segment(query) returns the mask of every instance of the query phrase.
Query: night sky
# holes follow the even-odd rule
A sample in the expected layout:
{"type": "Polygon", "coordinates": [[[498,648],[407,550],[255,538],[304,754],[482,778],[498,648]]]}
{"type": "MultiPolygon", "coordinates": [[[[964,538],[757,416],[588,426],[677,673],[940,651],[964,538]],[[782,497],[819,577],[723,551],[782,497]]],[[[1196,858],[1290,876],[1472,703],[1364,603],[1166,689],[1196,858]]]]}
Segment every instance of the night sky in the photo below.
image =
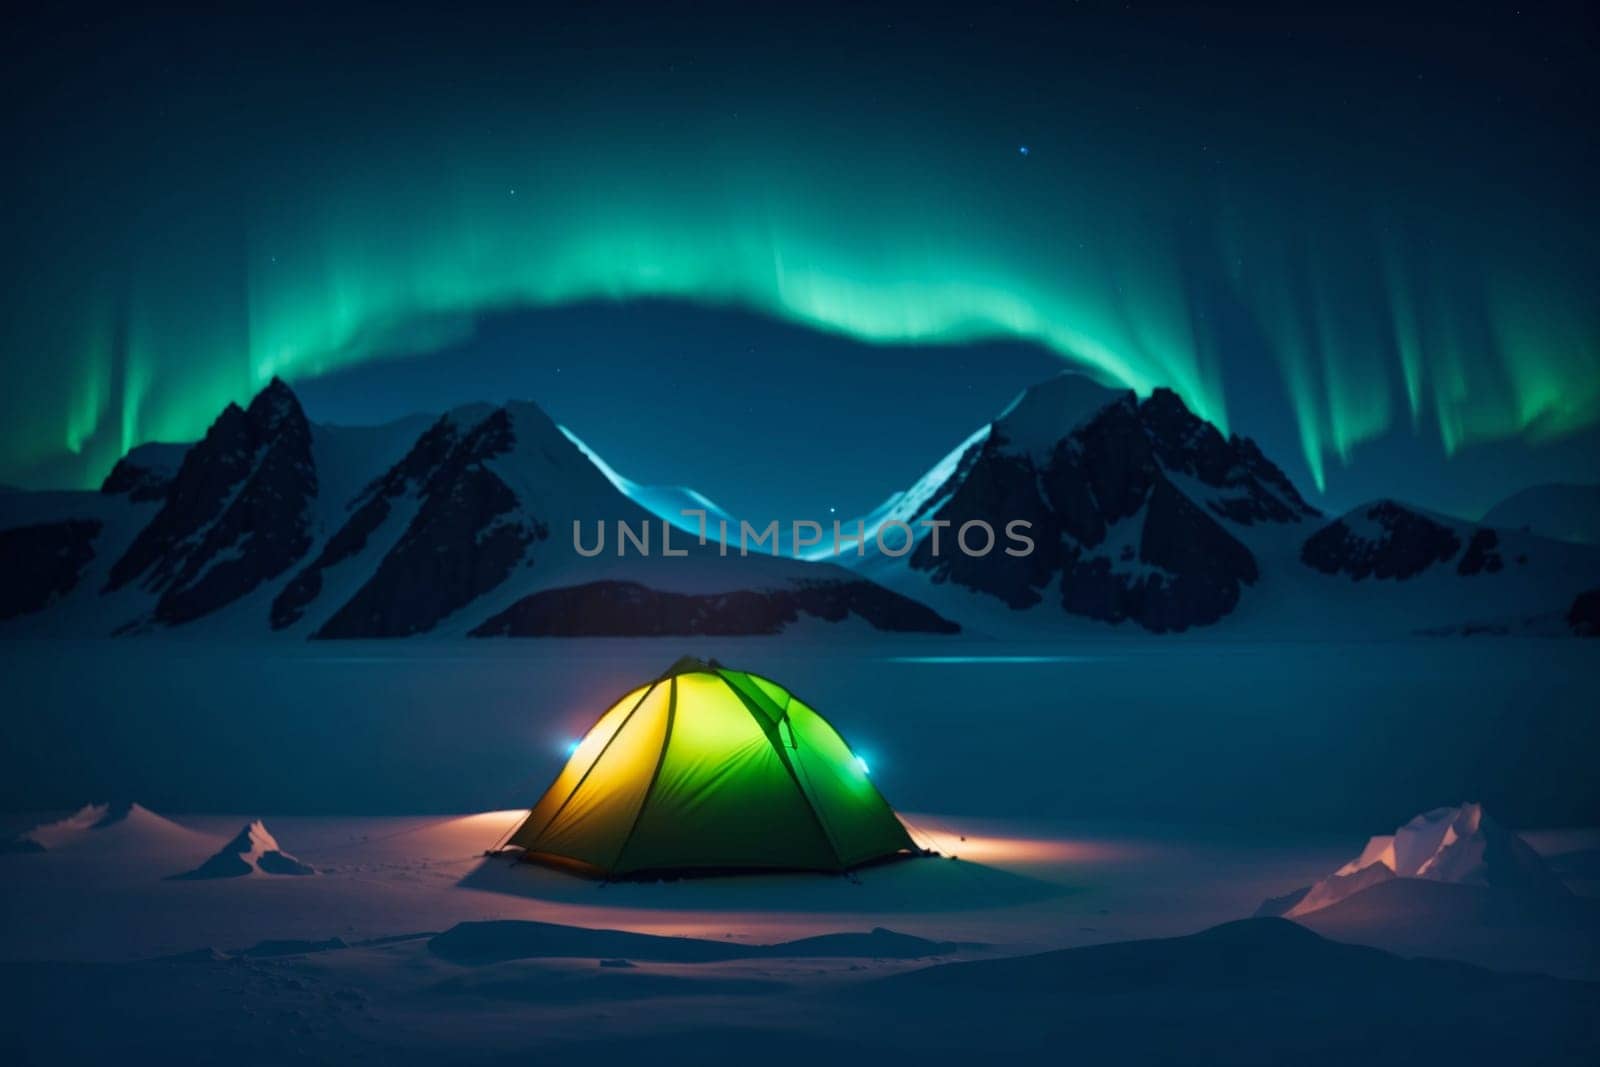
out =
{"type": "Polygon", "coordinates": [[[670,5],[492,12],[403,8],[318,14],[279,5],[262,14],[14,24],[4,59],[5,316],[0,321],[0,481],[30,486],[93,485],[131,444],[196,437],[222,406],[282,374],[320,421],[370,422],[471,399],[533,398],[636,481],[690,483],[738,514],[858,514],[916,476],[1026,384],[1072,364],[1140,390],[1167,384],[1220,426],[1255,436],[1327,508],[1386,493],[1470,515],[1526,483],[1600,478],[1600,227],[1595,226],[1594,17],[1582,4],[1230,15],[1088,4],[946,14],[794,4],[792,14],[670,5]]]}

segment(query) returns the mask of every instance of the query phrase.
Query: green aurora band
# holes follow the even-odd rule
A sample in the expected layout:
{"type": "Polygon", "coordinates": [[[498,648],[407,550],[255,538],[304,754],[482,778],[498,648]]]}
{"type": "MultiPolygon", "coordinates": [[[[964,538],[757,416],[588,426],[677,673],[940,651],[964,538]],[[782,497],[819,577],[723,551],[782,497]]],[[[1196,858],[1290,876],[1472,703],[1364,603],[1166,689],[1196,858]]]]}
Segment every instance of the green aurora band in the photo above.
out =
{"type": "Polygon", "coordinates": [[[1071,154],[1057,163],[959,144],[908,171],[905,159],[928,148],[819,126],[778,142],[711,125],[678,137],[636,135],[624,156],[607,137],[564,129],[496,139],[490,148],[443,134],[426,150],[368,146],[253,175],[224,208],[217,190],[152,206],[121,239],[39,266],[38,294],[4,326],[7,350],[68,371],[12,379],[0,434],[1,481],[38,481],[41,469],[93,485],[123,451],[143,441],[194,439],[225,402],[242,400],[274,374],[301,381],[345,366],[428,351],[483,309],[656,296],[747,308],[878,344],[1023,338],[1139,391],[1169,385],[1213,423],[1250,430],[1249,414],[1230,410],[1224,384],[1242,323],[1276,370],[1316,487],[1362,443],[1397,429],[1436,436],[1447,453],[1478,441],[1555,439],[1600,420],[1600,315],[1593,294],[1593,257],[1580,228],[1482,203],[1484,222],[1462,228],[1463,201],[1485,194],[1481,187],[1403,214],[1392,207],[1417,198],[1354,195],[1332,180],[1321,190],[1251,172],[1179,169],[1071,154]]]}

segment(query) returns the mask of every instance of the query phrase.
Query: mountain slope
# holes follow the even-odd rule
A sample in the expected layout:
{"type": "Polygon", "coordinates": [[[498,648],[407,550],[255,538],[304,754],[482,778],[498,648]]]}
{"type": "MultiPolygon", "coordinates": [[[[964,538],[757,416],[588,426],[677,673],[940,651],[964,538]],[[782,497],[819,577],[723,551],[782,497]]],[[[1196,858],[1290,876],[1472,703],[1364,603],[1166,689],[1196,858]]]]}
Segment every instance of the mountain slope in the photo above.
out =
{"type": "Polygon", "coordinates": [[[724,509],[695,489],[679,485],[642,485],[617,472],[566,426],[559,429],[611,483],[617,490],[647,511],[685,531],[698,534],[700,527],[699,519],[684,515],[685,511],[703,511],[709,524],[722,520],[737,528],[737,520],[724,509]]]}
{"type": "Polygon", "coordinates": [[[0,543],[10,549],[0,570],[9,580],[0,613],[28,633],[138,632],[207,619],[206,633],[245,636],[273,631],[301,638],[395,637],[430,632],[468,635],[771,633],[807,616],[833,623],[855,617],[878,629],[953,632],[957,627],[924,607],[837,567],[758,555],[728,555],[680,530],[670,541],[665,524],[618,487],[620,478],[531,403],[465,406],[430,421],[412,419],[370,429],[310,425],[288,385],[274,379],[245,409],[231,404],[174,466],[171,446],[141,447],[118,464],[99,493],[7,494],[0,501],[0,543]],[[580,551],[575,538],[583,526],[610,542],[603,552],[580,551]],[[639,543],[622,544],[623,526],[639,543]]]}
{"type": "Polygon", "coordinates": [[[1600,485],[1551,484],[1531,487],[1514,494],[1489,509],[1481,521],[1486,526],[1526,531],[1557,540],[1588,544],[1600,544],[1600,485]]]}
{"type": "Polygon", "coordinates": [[[188,445],[164,443],[148,443],[134,448],[118,461],[102,483],[101,492],[109,494],[126,494],[135,501],[161,501],[165,499],[167,491],[189,449],[188,445]]]}
{"type": "Polygon", "coordinates": [[[1392,500],[1380,500],[1358,506],[1319,528],[1298,547],[1298,569],[1284,561],[1285,577],[1303,599],[1315,597],[1329,616],[1366,617],[1369,625],[1403,622],[1413,631],[1443,634],[1562,634],[1582,631],[1566,618],[1580,591],[1600,585],[1600,550],[1589,546],[1552,540],[1521,531],[1499,530],[1433,513],[1392,500]]]}
{"type": "MultiPolygon", "coordinates": [[[[995,420],[967,439],[906,492],[892,497],[864,521],[870,536],[882,532],[865,559],[841,561],[979,631],[1016,636],[1110,632],[1105,625],[1129,622],[1154,633],[1206,626],[1228,635],[1360,637],[1425,633],[1569,633],[1592,625],[1576,594],[1600,586],[1600,550],[1436,516],[1394,501],[1378,501],[1326,521],[1251,440],[1226,436],[1188,411],[1176,394],[1159,389],[1143,400],[1069,372],[1025,391],[995,420]],[[1027,522],[1032,553],[1007,553],[1004,539],[986,554],[966,554],[953,542],[964,524],[986,522],[999,534],[1016,519],[1027,522]]],[[[970,540],[982,548],[981,529],[970,540]]]]}
{"type": "Polygon", "coordinates": [[[1237,637],[1596,632],[1600,623],[1600,576],[1600,549],[1451,519],[1382,500],[1325,520],[1248,438],[1223,435],[1164,389],[1142,398],[1066,373],[1025,391],[999,417],[960,443],[914,484],[862,520],[867,551],[805,560],[699,540],[670,505],[710,503],[690,490],[641,488],[615,472],[533,404],[474,405],[370,428],[311,425],[289,387],[275,379],[245,409],[230,405],[194,446],[142,446],[121,460],[98,493],[0,493],[0,627],[29,636],[145,632],[206,619],[206,636],[361,637],[728,634],[779,632],[802,620],[857,620],[879,630],[949,633],[959,629],[1032,639],[1113,633],[1120,623],[1157,634],[1206,627],[1237,637]]]}
{"type": "Polygon", "coordinates": [[[1141,402],[1132,393],[1107,389],[1078,374],[1066,373],[1024,392],[986,429],[971,437],[958,458],[940,463],[941,481],[929,477],[874,516],[876,530],[900,522],[897,538],[913,537],[914,546],[902,566],[936,584],[950,583],[992,597],[1018,612],[1049,602],[1053,610],[1113,623],[1129,620],[1157,633],[1215,622],[1233,610],[1244,589],[1260,577],[1255,557],[1230,528],[1297,523],[1316,514],[1282,473],[1248,439],[1224,436],[1188,411],[1175,394],[1160,389],[1141,402]],[[1033,551],[968,554],[938,535],[980,522],[997,529],[1019,520],[1027,523],[1033,551]]]}
{"type": "Polygon", "coordinates": [[[456,424],[449,415],[442,417],[427,430],[397,464],[366,488],[350,506],[349,517],[323,545],[318,553],[272,601],[270,622],[274,629],[282,629],[301,619],[307,606],[322,592],[324,572],[360,554],[366,547],[369,540],[388,519],[397,499],[421,486],[446,457],[460,434],[456,424]]]}
{"type": "Polygon", "coordinates": [[[163,506],[112,567],[106,589],[111,592],[136,581],[159,596],[151,614],[156,621],[170,624],[191,621],[232,602],[287,569],[310,546],[309,511],[318,487],[311,451],[311,429],[295,396],[281,380],[275,379],[243,409],[230,404],[189,452],[168,485],[163,506]]]}
{"type": "MultiPolygon", "coordinates": [[[[518,497],[487,465],[487,461],[512,449],[516,441],[509,412],[500,408],[452,442],[419,487],[420,505],[397,544],[384,556],[373,576],[316,632],[316,637],[402,636],[431,629],[440,619],[502,582],[530,543],[548,537],[548,528],[536,520],[517,517],[518,497]]],[[[424,446],[423,461],[444,442],[437,437],[424,446]]],[[[339,533],[346,534],[353,528],[347,524],[339,533]]],[[[416,448],[407,458],[418,459],[416,448]]]]}

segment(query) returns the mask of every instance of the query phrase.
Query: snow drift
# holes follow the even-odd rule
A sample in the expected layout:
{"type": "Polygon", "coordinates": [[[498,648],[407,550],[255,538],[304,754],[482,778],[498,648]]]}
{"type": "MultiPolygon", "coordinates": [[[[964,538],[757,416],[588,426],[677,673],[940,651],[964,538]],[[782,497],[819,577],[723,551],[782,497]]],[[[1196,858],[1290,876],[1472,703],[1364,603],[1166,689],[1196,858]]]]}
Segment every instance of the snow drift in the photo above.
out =
{"type": "Polygon", "coordinates": [[[283,850],[261,820],[255,820],[245,826],[234,838],[197,868],[175,877],[181,880],[197,880],[248,876],[255,874],[278,876],[302,876],[316,874],[316,870],[283,850]]]}
{"type": "Polygon", "coordinates": [[[1310,887],[1264,902],[1257,914],[1295,918],[1325,909],[1376,885],[1396,879],[1416,879],[1458,885],[1486,887],[1542,896],[1566,896],[1570,893],[1537,853],[1519,836],[1490,818],[1476,802],[1439,808],[1418,815],[1391,834],[1373,836],[1358,856],[1310,887]]]}

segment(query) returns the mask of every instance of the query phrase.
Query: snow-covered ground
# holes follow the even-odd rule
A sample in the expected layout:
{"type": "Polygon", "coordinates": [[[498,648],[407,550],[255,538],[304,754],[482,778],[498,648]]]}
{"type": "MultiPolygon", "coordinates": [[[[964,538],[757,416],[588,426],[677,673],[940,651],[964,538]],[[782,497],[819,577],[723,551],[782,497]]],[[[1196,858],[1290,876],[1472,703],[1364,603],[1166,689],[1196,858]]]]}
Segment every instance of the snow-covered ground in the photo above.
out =
{"type": "MultiPolygon", "coordinates": [[[[0,973],[10,1018],[1,1033],[31,1062],[70,1062],[116,1055],[200,1063],[212,1047],[239,1048],[229,1061],[392,1059],[492,1060],[517,1050],[519,1029],[605,1057],[663,1040],[695,1042],[663,1053],[675,1063],[707,1048],[751,1050],[782,1034],[805,1045],[848,1038],[845,1063],[869,1058],[856,1042],[881,1040],[882,1032],[851,1015],[860,996],[886,998],[896,1016],[935,1013],[927,1024],[939,1033],[940,994],[893,986],[894,975],[964,960],[996,960],[1095,944],[1114,954],[1163,948],[1144,1022],[1160,1034],[1187,1017],[1163,983],[1170,976],[1193,995],[1267,996],[1295,1018],[1310,1012],[1314,1026],[1294,1038],[1267,1029],[1279,1051],[1365,1021],[1290,995],[1297,982],[1321,988],[1341,949],[1309,938],[1277,947],[1279,920],[1258,920],[1215,959],[1205,938],[1159,943],[1249,915],[1260,899],[1326,871],[1360,842],[1347,835],[1227,835],[1190,829],[907,815],[920,841],[961,858],[924,858],[863,870],[854,877],[787,875],[608,885],[483,855],[523,814],[514,810],[453,817],[266,817],[276,841],[318,868],[316,876],[177,880],[229,836],[245,816],[166,817],[136,808],[137,817],[62,838],[49,851],[0,855],[5,901],[0,928],[0,973]],[[1240,967],[1268,966],[1261,990],[1240,990],[1240,967]],[[107,1005],[80,1018],[78,1008],[91,999],[107,1005]],[[821,938],[768,951],[761,946],[821,938]]],[[[1591,980],[1598,977],[1595,924],[1488,921],[1438,923],[1422,944],[1414,914],[1326,934],[1402,952],[1591,980]]],[[[1467,982],[1470,1002],[1539,1026],[1527,1048],[1579,1057],[1594,1044],[1562,1031],[1575,1021],[1565,997],[1593,1000],[1592,986],[1542,983],[1532,1018],[1519,980],[1481,973],[1430,970],[1399,976],[1419,1005],[1467,982]]],[[[1030,959],[1036,1018],[1053,983],[1126,981],[1128,960],[1071,955],[1030,959]]],[[[1533,835],[1552,857],[1593,854],[1600,832],[1533,835]]],[[[1201,1029],[1179,1040],[1144,1036],[1125,1047],[1137,1059],[1205,1043],[1201,1029]]],[[[1058,1005],[1069,1015],[1093,1003],[1091,988],[1058,1005]]],[[[1375,1061],[1414,1051],[1410,1034],[1375,1061]]],[[[934,1053],[962,1047],[960,1033],[942,1038],[934,1053]]],[[[1016,1051],[1044,1056],[1029,1038],[1016,1051]]],[[[1379,968],[1403,965],[1373,954],[1379,968]]]]}
{"type": "Polygon", "coordinates": [[[540,1051],[607,1062],[692,1062],[759,1053],[764,1062],[1041,1060],[1073,1048],[1089,1059],[1415,1062],[1418,1056],[1592,1062],[1600,1013],[1600,835],[1593,791],[1592,656],[1582,642],[1521,640],[1252,645],[1179,638],[1024,645],[968,640],[808,637],[725,641],[447,641],[238,645],[179,639],[0,644],[9,705],[0,757],[0,838],[43,827],[0,857],[0,1051],[8,1062],[498,1062],[540,1051]],[[688,652],[767,674],[793,689],[841,729],[921,843],[944,854],[836,876],[787,875],[608,885],[487,856],[558,770],[566,748],[618,694],[688,652]],[[1321,881],[1421,811],[1474,800],[1529,842],[1574,894],[1557,908],[1488,886],[1394,878],[1291,923],[1250,917],[1263,901],[1321,881]],[[183,879],[219,853],[291,855],[315,873],[183,879]]]}
{"type": "Polygon", "coordinates": [[[116,961],[168,955],[203,947],[232,951],[264,940],[344,938],[347,942],[444,929],[466,920],[519,919],[756,943],[883,926],[929,939],[978,942],[1009,953],[1184,932],[1248,915],[1266,893],[1327,867],[1349,842],[1336,836],[1237,838],[1087,824],[1044,824],[906,813],[917,840],[958,859],[921,859],[864,869],[852,877],[781,875],[602,885],[561,872],[484,856],[526,812],[502,811],[463,816],[383,817],[265,816],[264,823],[282,847],[318,869],[310,877],[174,880],[221,846],[244,816],[188,816],[104,830],[60,850],[2,856],[8,905],[0,938],[0,958],[116,961]],[[182,838],[169,828],[174,821],[191,834],[182,838]]]}
{"type": "MultiPolygon", "coordinates": [[[[167,817],[140,808],[142,818],[84,835],[49,851],[1,856],[8,905],[0,932],[0,958],[122,962],[209,948],[232,952],[264,941],[341,939],[352,942],[443,930],[460,921],[516,919],[759,944],[881,926],[932,940],[971,943],[976,955],[1007,954],[1180,934],[1251,915],[1264,897],[1330,870],[1349,851],[1352,838],[1336,834],[1256,834],[1166,826],[986,819],[903,813],[917,841],[942,855],[859,870],[853,876],[773,875],[605,885],[549,869],[484,856],[526,812],[518,810],[443,817],[267,817],[263,822],[282,846],[316,868],[315,876],[193,880],[180,878],[224,842],[243,816],[167,817]]],[[[1540,971],[1600,979],[1594,948],[1575,941],[1549,949],[1540,971]]],[[[1600,845],[1599,831],[1535,832],[1531,837],[1553,857],[1586,856],[1600,845]]],[[[1497,956],[1476,937],[1473,950],[1456,951],[1441,937],[1438,951],[1493,966],[1497,956]]],[[[37,821],[36,815],[15,814],[9,824],[37,821]]]]}

